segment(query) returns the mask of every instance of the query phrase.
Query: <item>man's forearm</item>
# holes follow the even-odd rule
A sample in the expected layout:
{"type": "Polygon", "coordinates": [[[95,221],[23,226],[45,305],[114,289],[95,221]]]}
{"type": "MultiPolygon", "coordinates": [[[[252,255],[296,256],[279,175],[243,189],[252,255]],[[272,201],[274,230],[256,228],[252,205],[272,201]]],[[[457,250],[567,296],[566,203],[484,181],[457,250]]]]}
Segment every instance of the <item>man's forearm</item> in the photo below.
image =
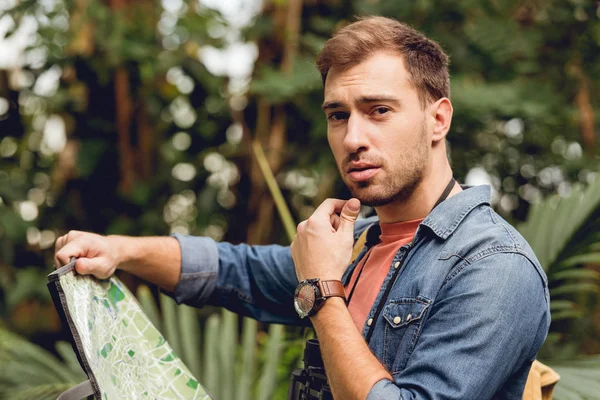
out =
{"type": "Polygon", "coordinates": [[[359,399],[364,400],[375,383],[383,379],[393,380],[391,376],[371,352],[360,333],[356,328],[352,319],[342,298],[332,297],[326,301],[321,310],[311,319],[320,343],[320,347],[329,383],[335,399],[359,399]]]}
{"type": "Polygon", "coordinates": [[[133,274],[147,281],[158,285],[162,288],[170,292],[174,291],[179,279],[181,271],[181,250],[178,241],[172,237],[131,237],[111,235],[106,238],[116,250],[119,258],[119,263],[118,268],[133,274]]]}

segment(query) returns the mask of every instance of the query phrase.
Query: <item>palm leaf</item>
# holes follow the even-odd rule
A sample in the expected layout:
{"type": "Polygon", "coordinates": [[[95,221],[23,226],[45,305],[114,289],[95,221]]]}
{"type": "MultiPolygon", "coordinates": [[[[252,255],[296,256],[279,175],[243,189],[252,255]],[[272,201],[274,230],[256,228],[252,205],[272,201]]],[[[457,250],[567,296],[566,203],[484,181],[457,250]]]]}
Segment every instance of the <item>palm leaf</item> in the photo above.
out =
{"type": "Polygon", "coordinates": [[[180,342],[180,338],[177,327],[178,326],[177,319],[177,306],[174,300],[167,296],[161,293],[159,297],[163,315],[163,324],[164,331],[162,332],[172,348],[175,352],[178,355],[182,354],[180,342]]]}
{"type": "Polygon", "coordinates": [[[13,400],[54,400],[62,393],[74,386],[72,383],[55,383],[53,384],[48,384],[29,387],[24,389],[20,389],[9,391],[3,396],[1,398],[13,400]]]}
{"type": "Polygon", "coordinates": [[[266,347],[266,360],[262,374],[259,383],[257,399],[262,400],[267,400],[273,398],[273,393],[276,387],[277,369],[281,355],[282,348],[284,337],[284,327],[281,325],[270,325],[268,340],[266,347]]]}
{"type": "Polygon", "coordinates": [[[242,360],[238,374],[239,378],[237,388],[237,400],[245,400],[251,392],[251,388],[253,377],[256,366],[256,359],[257,347],[256,343],[257,327],[257,321],[249,318],[244,318],[243,323],[242,346],[243,351],[242,360]]]}
{"type": "Polygon", "coordinates": [[[205,337],[203,355],[204,359],[203,366],[203,374],[202,381],[207,389],[216,399],[220,398],[220,389],[218,369],[218,354],[217,350],[220,339],[220,319],[217,314],[213,314],[206,320],[204,338],[205,337]]]}
{"type": "Polygon", "coordinates": [[[144,285],[140,285],[137,290],[136,296],[139,302],[141,307],[152,323],[158,330],[162,332],[162,326],[159,312],[156,303],[148,286],[144,285]]]}
{"type": "Polygon", "coordinates": [[[201,352],[201,331],[198,319],[197,309],[184,305],[180,305],[178,314],[182,351],[181,358],[195,377],[200,377],[201,369],[201,360],[200,356],[201,352]]]}
{"type": "Polygon", "coordinates": [[[600,278],[600,273],[596,271],[588,269],[569,269],[553,273],[552,277],[555,280],[561,280],[576,279],[590,281],[598,281],[600,278]]]}
{"type": "Polygon", "coordinates": [[[581,254],[570,257],[560,262],[560,267],[569,267],[582,264],[600,264],[600,253],[594,252],[593,253],[581,254]]]}
{"type": "Polygon", "coordinates": [[[600,179],[585,188],[575,186],[570,196],[565,198],[553,197],[532,206],[527,221],[519,226],[520,231],[530,244],[545,270],[558,261],[560,254],[566,250],[568,244],[580,233],[584,231],[584,225],[591,223],[591,216],[600,209],[600,179]]]}
{"type": "Polygon", "coordinates": [[[0,399],[54,399],[61,393],[79,383],[87,378],[83,372],[70,346],[65,343],[59,345],[59,351],[67,360],[63,363],[46,350],[5,329],[0,326],[0,399]]]}
{"type": "MultiPolygon", "coordinates": [[[[221,322],[222,326],[219,340],[220,362],[220,371],[234,371],[236,351],[238,347],[238,328],[237,315],[223,308],[221,315],[221,322]]],[[[223,379],[221,381],[221,395],[219,398],[223,400],[234,400],[234,386],[223,379]]]]}

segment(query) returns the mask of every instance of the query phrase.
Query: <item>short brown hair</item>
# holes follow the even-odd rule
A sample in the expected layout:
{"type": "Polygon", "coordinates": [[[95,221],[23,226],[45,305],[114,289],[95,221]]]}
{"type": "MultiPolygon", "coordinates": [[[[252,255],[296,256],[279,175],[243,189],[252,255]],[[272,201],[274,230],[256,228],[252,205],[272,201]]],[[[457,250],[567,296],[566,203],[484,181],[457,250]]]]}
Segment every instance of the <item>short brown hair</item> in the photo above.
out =
{"type": "Polygon", "coordinates": [[[448,67],[449,59],[439,44],[407,25],[390,18],[378,16],[373,16],[359,19],[341,29],[328,40],[317,58],[317,65],[324,85],[330,68],[335,67],[344,70],[360,63],[378,51],[393,51],[402,55],[412,83],[416,89],[423,107],[432,100],[434,102],[441,98],[450,96],[450,87],[448,67]]]}

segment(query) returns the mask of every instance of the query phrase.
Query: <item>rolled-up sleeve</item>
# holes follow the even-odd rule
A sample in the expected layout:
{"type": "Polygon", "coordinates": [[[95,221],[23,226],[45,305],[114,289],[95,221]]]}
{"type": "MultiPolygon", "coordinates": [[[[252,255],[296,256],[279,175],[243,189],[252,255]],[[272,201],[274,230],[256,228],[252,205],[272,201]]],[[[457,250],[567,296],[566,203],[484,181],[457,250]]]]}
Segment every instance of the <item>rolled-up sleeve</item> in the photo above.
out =
{"type": "Polygon", "coordinates": [[[395,384],[387,379],[382,379],[375,384],[370,391],[367,396],[367,400],[391,400],[402,399],[401,395],[400,390],[395,384]]]}
{"type": "Polygon", "coordinates": [[[262,322],[301,325],[305,325],[310,322],[300,320],[293,306],[293,295],[297,281],[289,247],[276,245],[260,246],[251,246],[244,244],[235,245],[224,242],[216,242],[210,238],[173,234],[179,242],[181,250],[181,275],[174,293],[166,293],[176,300],[178,304],[182,303],[197,307],[208,305],[220,306],[242,315],[254,318],[262,322]]]}
{"type": "Polygon", "coordinates": [[[181,273],[179,281],[176,287],[175,292],[171,294],[178,304],[182,303],[193,304],[199,306],[206,304],[211,295],[214,293],[217,283],[219,266],[219,256],[216,242],[210,238],[204,237],[197,237],[178,234],[173,235],[178,241],[181,248],[181,273]]]}

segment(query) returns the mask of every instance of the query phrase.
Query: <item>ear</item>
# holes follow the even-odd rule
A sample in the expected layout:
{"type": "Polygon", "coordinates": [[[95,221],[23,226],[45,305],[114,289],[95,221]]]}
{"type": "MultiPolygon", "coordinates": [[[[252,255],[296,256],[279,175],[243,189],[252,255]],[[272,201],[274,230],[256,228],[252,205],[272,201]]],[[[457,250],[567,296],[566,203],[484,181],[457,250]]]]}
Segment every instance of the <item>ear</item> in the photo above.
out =
{"type": "Polygon", "coordinates": [[[432,142],[439,142],[444,140],[450,128],[453,112],[453,108],[449,99],[444,97],[435,102],[430,106],[431,114],[430,114],[434,121],[432,133],[432,142]]]}

